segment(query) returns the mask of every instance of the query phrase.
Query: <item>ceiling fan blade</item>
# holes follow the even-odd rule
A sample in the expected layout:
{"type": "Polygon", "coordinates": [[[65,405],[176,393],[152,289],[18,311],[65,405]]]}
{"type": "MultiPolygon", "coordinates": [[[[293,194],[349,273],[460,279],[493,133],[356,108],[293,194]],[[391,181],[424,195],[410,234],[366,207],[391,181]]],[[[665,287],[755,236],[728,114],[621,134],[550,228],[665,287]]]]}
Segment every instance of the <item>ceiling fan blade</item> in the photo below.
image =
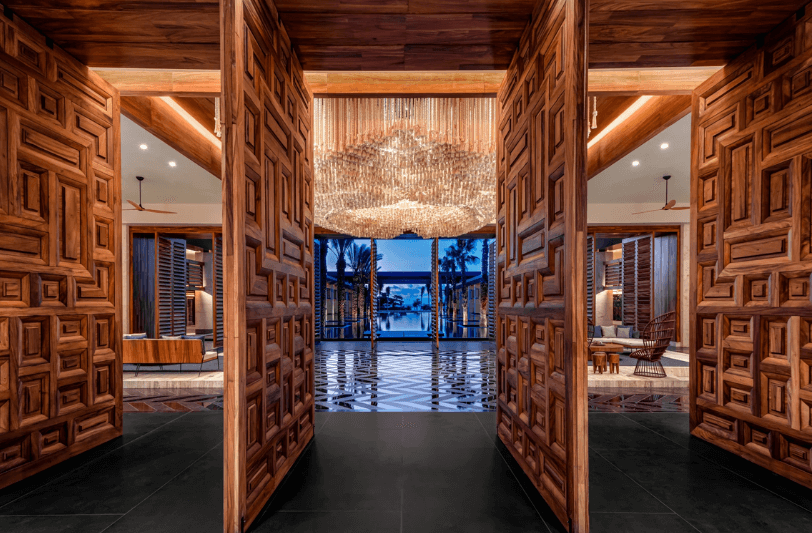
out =
{"type": "Polygon", "coordinates": [[[130,200],[127,200],[128,203],[132,205],[135,209],[135,210],[142,211],[144,210],[144,208],[130,200]]]}
{"type": "Polygon", "coordinates": [[[662,211],[663,210],[661,207],[661,209],[645,211],[643,212],[632,213],[632,215],[636,215],[650,213],[662,211]]]}
{"type": "Polygon", "coordinates": [[[164,211],[158,210],[150,209],[144,208],[143,211],[146,212],[162,214],[178,214],[175,212],[164,211]]]}
{"type": "Polygon", "coordinates": [[[673,207],[668,210],[688,210],[691,208],[688,206],[684,206],[686,207],[673,207]]]}
{"type": "Polygon", "coordinates": [[[665,205],[664,209],[671,209],[677,203],[676,200],[671,200],[665,205]]]}

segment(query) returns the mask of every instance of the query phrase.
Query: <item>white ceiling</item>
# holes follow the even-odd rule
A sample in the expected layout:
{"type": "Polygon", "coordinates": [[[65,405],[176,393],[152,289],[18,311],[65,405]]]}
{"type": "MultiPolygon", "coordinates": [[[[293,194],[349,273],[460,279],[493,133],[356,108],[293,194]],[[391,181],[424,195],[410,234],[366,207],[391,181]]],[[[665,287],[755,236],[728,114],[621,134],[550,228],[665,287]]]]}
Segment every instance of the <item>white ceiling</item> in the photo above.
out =
{"type": "Polygon", "coordinates": [[[138,183],[134,176],[143,176],[143,204],[221,204],[222,185],[220,180],[127,118],[121,115],[121,151],[122,191],[124,200],[132,200],[138,203],[138,183]],[[169,161],[175,161],[177,166],[173,168],[169,166],[169,161]],[[147,150],[139,149],[142,143],[148,146],[147,150]]]}
{"type": "Polygon", "coordinates": [[[613,203],[632,204],[665,203],[665,183],[661,176],[672,175],[668,187],[669,199],[677,200],[679,206],[688,205],[690,201],[690,165],[691,115],[689,114],[592,179],[588,183],[588,203],[613,203]],[[664,150],[659,147],[665,142],[669,144],[669,148],[664,150]],[[640,161],[640,165],[636,167],[631,166],[634,160],[640,161]]]}

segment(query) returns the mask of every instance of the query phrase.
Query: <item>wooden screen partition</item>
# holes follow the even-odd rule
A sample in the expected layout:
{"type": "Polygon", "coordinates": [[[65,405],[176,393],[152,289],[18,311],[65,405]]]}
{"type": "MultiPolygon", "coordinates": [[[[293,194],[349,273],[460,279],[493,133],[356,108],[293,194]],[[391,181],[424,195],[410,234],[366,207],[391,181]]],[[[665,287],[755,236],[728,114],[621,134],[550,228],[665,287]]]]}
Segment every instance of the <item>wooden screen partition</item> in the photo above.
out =
{"type": "Polygon", "coordinates": [[[653,234],[623,239],[622,246],[623,270],[623,325],[632,326],[638,331],[642,332],[650,321],[654,318],[653,312],[654,268],[654,241],[653,234]]]}
{"type": "Polygon", "coordinates": [[[693,94],[692,204],[691,377],[691,433],[812,488],[812,306],[810,290],[812,267],[812,98],[812,10],[807,6],[765,37],[762,46],[753,47],[703,84],[693,94]]]}
{"type": "Polygon", "coordinates": [[[588,500],[586,332],[586,185],[585,90],[586,16],[584,0],[551,0],[540,2],[499,91],[500,133],[497,154],[498,178],[497,265],[497,420],[499,437],[562,522],[572,532],[588,531],[588,500]]]}
{"type": "Polygon", "coordinates": [[[251,524],[283,477],[313,437],[314,397],[314,327],[312,188],[312,97],[304,82],[303,73],[271,1],[262,0],[222,0],[221,7],[224,142],[223,203],[223,233],[225,308],[225,366],[224,522],[226,533],[241,531],[251,524]]]}
{"type": "Polygon", "coordinates": [[[121,318],[120,235],[121,220],[119,98],[115,89],[17,18],[0,14],[0,24],[4,38],[0,59],[0,171],[0,489],[122,434],[121,318]]]}

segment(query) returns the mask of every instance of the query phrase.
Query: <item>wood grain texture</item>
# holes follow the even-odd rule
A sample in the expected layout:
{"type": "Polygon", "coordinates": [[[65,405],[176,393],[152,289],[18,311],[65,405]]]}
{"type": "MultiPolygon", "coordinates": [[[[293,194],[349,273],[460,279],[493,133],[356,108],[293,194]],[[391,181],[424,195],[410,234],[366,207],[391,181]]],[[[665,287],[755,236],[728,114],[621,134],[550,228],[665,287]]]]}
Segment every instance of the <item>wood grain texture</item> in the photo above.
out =
{"type": "Polygon", "coordinates": [[[693,93],[691,206],[692,226],[691,243],[691,433],[808,487],[812,487],[812,301],[809,289],[812,270],[812,142],[809,125],[812,112],[809,63],[812,58],[812,10],[806,9],[765,36],[762,45],[752,47],[693,93]]]}
{"type": "Polygon", "coordinates": [[[585,2],[581,0],[556,0],[544,3],[525,32],[498,95],[500,115],[497,154],[497,270],[494,282],[497,301],[497,434],[568,531],[585,532],[589,529],[586,407],[587,327],[585,310],[587,229],[586,220],[586,115],[585,2]]]}
{"type": "Polygon", "coordinates": [[[312,97],[300,66],[271,2],[251,0],[225,0],[222,5],[224,70],[223,77],[223,109],[225,158],[223,208],[225,303],[225,495],[224,530],[230,533],[247,530],[314,433],[314,343],[313,194],[312,97]]]}
{"type": "Polygon", "coordinates": [[[121,215],[119,99],[116,90],[57,46],[51,48],[43,36],[17,18],[0,14],[0,25],[4,39],[0,62],[0,162],[0,394],[0,489],[121,435],[122,421],[120,229],[121,215]]]}
{"type": "MultiPolygon", "coordinates": [[[[668,95],[666,96],[654,96],[630,117],[621,123],[588,149],[588,163],[587,172],[589,179],[594,177],[673,124],[690,112],[691,97],[680,95],[668,95]]],[[[599,110],[599,121],[604,129],[610,117],[602,117],[599,110]]],[[[592,134],[593,140],[600,131],[596,130],[592,134]]],[[[630,106],[637,98],[633,97],[630,106]]]]}
{"type": "MultiPolygon", "coordinates": [[[[279,5],[279,23],[283,23],[306,70],[506,70],[525,25],[541,2],[534,0],[503,1],[483,0],[368,0],[347,2],[338,0],[287,0],[279,5]]],[[[211,0],[6,0],[6,5],[86,64],[95,67],[119,68],[220,69],[218,1],[211,0]]],[[[803,6],[806,0],[777,0],[767,3],[756,0],[694,0],[672,3],[655,0],[595,0],[590,2],[589,63],[592,68],[651,68],[724,65],[743,51],[759,37],[803,6]]]]}
{"type": "Polygon", "coordinates": [[[220,96],[221,87],[221,76],[219,70],[174,70],[151,68],[141,70],[123,69],[108,69],[98,68],[93,70],[109,83],[117,88],[122,96],[171,96],[195,98],[220,96]]]}
{"type": "Polygon", "coordinates": [[[128,340],[123,341],[123,363],[128,364],[187,364],[198,363],[216,359],[216,353],[212,352],[204,356],[202,340],[196,339],[136,339],[128,340]]]}
{"type": "Polygon", "coordinates": [[[590,96],[595,95],[607,96],[612,95],[618,96],[641,95],[690,95],[693,90],[718,71],[718,67],[703,68],[640,69],[590,69],[589,73],[588,84],[590,96]]]}
{"type": "Polygon", "coordinates": [[[213,175],[220,178],[222,173],[221,162],[222,153],[220,148],[204,136],[168,104],[158,97],[125,96],[121,98],[121,108],[124,115],[213,175]]]}

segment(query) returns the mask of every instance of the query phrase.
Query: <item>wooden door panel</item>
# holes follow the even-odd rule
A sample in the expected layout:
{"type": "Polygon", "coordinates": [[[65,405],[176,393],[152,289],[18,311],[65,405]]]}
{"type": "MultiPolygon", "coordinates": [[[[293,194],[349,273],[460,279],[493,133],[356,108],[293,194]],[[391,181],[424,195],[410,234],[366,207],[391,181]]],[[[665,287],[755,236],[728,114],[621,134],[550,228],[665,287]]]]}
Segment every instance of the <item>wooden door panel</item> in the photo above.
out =
{"type": "Polygon", "coordinates": [[[812,488],[812,389],[810,385],[812,316],[810,233],[812,226],[812,141],[810,123],[812,104],[808,63],[812,57],[812,14],[807,7],[764,38],[764,45],[747,51],[693,92],[692,204],[691,375],[691,433],[812,488]]]}
{"type": "Polygon", "coordinates": [[[119,102],[116,90],[20,20],[0,15],[5,40],[0,57],[0,206],[0,489],[122,434],[122,411],[120,326],[121,288],[118,266],[120,258],[120,221],[119,102]]]}
{"type": "Polygon", "coordinates": [[[255,0],[230,0],[222,3],[222,39],[226,61],[223,107],[225,160],[224,183],[223,268],[226,401],[225,426],[225,531],[242,531],[250,525],[314,434],[314,327],[312,193],[312,95],[304,83],[303,72],[271,2],[255,0]]]}
{"type": "Polygon", "coordinates": [[[587,240],[585,190],[585,3],[581,0],[550,0],[542,3],[528,26],[499,93],[500,135],[498,146],[497,237],[496,295],[497,299],[497,420],[499,437],[569,531],[588,532],[586,393],[586,280],[587,240]]]}

